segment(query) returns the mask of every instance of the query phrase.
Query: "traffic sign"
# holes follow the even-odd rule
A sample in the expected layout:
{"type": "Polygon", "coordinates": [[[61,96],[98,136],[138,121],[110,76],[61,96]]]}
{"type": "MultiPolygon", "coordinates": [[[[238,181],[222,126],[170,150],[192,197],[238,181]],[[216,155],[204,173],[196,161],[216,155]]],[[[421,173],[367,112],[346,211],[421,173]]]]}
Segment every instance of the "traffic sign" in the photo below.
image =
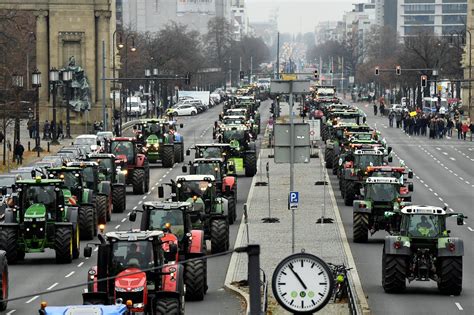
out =
{"type": "Polygon", "coordinates": [[[293,209],[297,209],[298,208],[299,198],[299,192],[291,192],[289,193],[288,202],[288,206],[289,210],[293,209]]]}

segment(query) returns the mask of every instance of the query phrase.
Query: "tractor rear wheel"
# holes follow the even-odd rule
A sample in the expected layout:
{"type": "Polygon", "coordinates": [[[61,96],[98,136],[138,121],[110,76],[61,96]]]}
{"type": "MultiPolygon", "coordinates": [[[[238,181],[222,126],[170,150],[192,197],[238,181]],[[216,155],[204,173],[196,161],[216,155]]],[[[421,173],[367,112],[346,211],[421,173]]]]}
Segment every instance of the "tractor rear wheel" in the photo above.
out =
{"type": "Polygon", "coordinates": [[[331,169],[329,168],[333,168],[333,161],[334,151],[331,149],[326,149],[325,152],[325,156],[326,168],[331,169]]]}
{"type": "Polygon", "coordinates": [[[462,270],[463,268],[462,257],[441,257],[443,258],[438,258],[440,262],[439,263],[440,269],[439,273],[438,288],[440,292],[446,295],[460,295],[462,288],[462,270]]]}
{"type": "Polygon", "coordinates": [[[0,271],[0,282],[1,280],[0,287],[0,311],[5,311],[7,307],[7,303],[8,302],[4,301],[8,299],[9,284],[8,269],[7,258],[6,260],[4,256],[1,260],[0,271]]]}
{"type": "Polygon", "coordinates": [[[79,258],[80,254],[80,238],[78,226],[76,223],[74,226],[73,224],[73,247],[72,258],[75,259],[79,258]]]}
{"type": "Polygon", "coordinates": [[[245,165],[245,176],[247,177],[251,177],[255,175],[257,171],[257,164],[256,153],[251,153],[246,155],[244,161],[245,165]]]}
{"type": "Polygon", "coordinates": [[[57,227],[56,229],[54,245],[56,254],[56,262],[62,264],[67,263],[71,263],[73,254],[73,243],[72,245],[73,239],[72,232],[70,227],[57,227]]]}
{"type": "Polygon", "coordinates": [[[134,169],[132,176],[132,180],[133,192],[135,194],[141,195],[145,193],[145,171],[142,169],[134,169]]]}
{"type": "Polygon", "coordinates": [[[79,212],[78,217],[80,237],[81,240],[92,240],[94,236],[94,230],[96,225],[95,222],[95,212],[93,207],[91,206],[83,206],[79,207],[79,212]]]}
{"type": "Polygon", "coordinates": [[[155,314],[158,315],[180,315],[181,313],[180,305],[179,300],[178,298],[174,298],[169,297],[165,298],[160,298],[156,301],[156,305],[155,314]]]}
{"type": "Polygon", "coordinates": [[[175,157],[174,146],[172,145],[162,147],[161,157],[162,163],[162,167],[166,168],[170,168],[174,165],[175,161],[175,157]]]}
{"type": "Polygon", "coordinates": [[[123,184],[119,186],[113,186],[112,189],[112,194],[113,212],[116,213],[122,213],[125,211],[126,205],[126,188],[123,184]]]}
{"type": "Polygon", "coordinates": [[[186,288],[186,300],[203,300],[206,290],[207,283],[206,282],[207,277],[206,274],[207,270],[206,265],[206,260],[195,260],[185,264],[184,277],[184,281],[186,288]]]}
{"type": "Polygon", "coordinates": [[[369,228],[368,227],[369,215],[366,213],[353,213],[353,239],[355,243],[366,243],[368,240],[368,232],[369,228]]]}
{"type": "Polygon", "coordinates": [[[96,208],[97,212],[98,224],[106,224],[107,220],[108,206],[108,196],[106,195],[97,195],[96,198],[96,208]]]}
{"type": "Polygon", "coordinates": [[[229,247],[229,227],[225,219],[217,219],[212,221],[211,222],[211,250],[212,254],[226,251],[229,247]]]}
{"type": "Polygon", "coordinates": [[[21,260],[24,256],[24,252],[21,251],[18,245],[18,233],[16,229],[7,228],[3,228],[0,232],[0,249],[6,252],[7,261],[11,264],[15,264],[19,260],[21,260]]]}
{"type": "Polygon", "coordinates": [[[346,180],[344,191],[344,204],[347,206],[352,206],[355,198],[355,184],[353,181],[349,180],[347,182],[346,180]]]}
{"type": "Polygon", "coordinates": [[[228,199],[228,221],[231,226],[235,221],[236,219],[236,204],[235,199],[233,196],[229,196],[228,199]]]}
{"type": "Polygon", "coordinates": [[[406,286],[406,279],[407,261],[406,256],[394,255],[385,254],[385,249],[382,258],[382,283],[385,293],[396,293],[405,290],[406,286]]]}
{"type": "Polygon", "coordinates": [[[183,162],[185,160],[182,160],[182,144],[180,143],[175,143],[174,146],[174,161],[177,163],[183,162]]]}

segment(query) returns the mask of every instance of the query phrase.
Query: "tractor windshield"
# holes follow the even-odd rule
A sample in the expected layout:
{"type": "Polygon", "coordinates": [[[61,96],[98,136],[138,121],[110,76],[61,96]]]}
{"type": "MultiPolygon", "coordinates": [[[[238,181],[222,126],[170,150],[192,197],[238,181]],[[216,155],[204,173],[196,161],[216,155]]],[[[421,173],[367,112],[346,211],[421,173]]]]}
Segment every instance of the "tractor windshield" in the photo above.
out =
{"type": "Polygon", "coordinates": [[[99,170],[101,174],[105,175],[106,180],[111,180],[112,175],[111,172],[112,168],[113,170],[113,163],[112,159],[104,158],[106,159],[98,159],[97,161],[99,164],[99,170]],[[107,168],[110,172],[106,173],[107,168]]]}
{"type": "Polygon", "coordinates": [[[213,175],[216,179],[221,177],[220,176],[220,167],[218,163],[197,163],[194,165],[195,169],[195,174],[208,175],[213,175]]]}
{"type": "Polygon", "coordinates": [[[377,201],[384,201],[382,202],[390,201],[394,200],[397,197],[399,188],[398,189],[398,185],[391,184],[385,183],[387,184],[378,183],[376,184],[368,184],[366,187],[366,197],[372,200],[377,201]]]}
{"type": "Polygon", "coordinates": [[[441,228],[439,224],[439,220],[438,216],[434,215],[421,215],[418,214],[414,215],[409,215],[409,235],[413,237],[425,237],[429,238],[432,237],[436,237],[442,233],[441,228]]]}
{"type": "Polygon", "coordinates": [[[72,188],[80,186],[79,174],[75,173],[76,172],[63,172],[65,173],[61,173],[60,178],[64,177],[63,179],[65,187],[72,188]]]}
{"type": "Polygon", "coordinates": [[[152,242],[145,240],[141,241],[137,241],[131,242],[125,241],[113,242],[111,269],[114,275],[128,268],[134,268],[145,269],[150,268],[153,264],[153,257],[152,242]]]}
{"type": "Polygon", "coordinates": [[[239,142],[243,141],[245,137],[245,133],[244,130],[225,130],[224,133],[224,140],[225,142],[229,142],[232,140],[238,140],[239,142]]]}
{"type": "Polygon", "coordinates": [[[234,125],[239,125],[244,123],[244,121],[240,118],[232,118],[228,117],[223,119],[223,123],[227,125],[233,124],[234,125]]]}
{"type": "Polygon", "coordinates": [[[55,186],[27,186],[24,191],[25,201],[25,210],[34,204],[43,204],[46,208],[46,209],[50,211],[54,210],[55,206],[56,197],[55,186]]]}
{"type": "Polygon", "coordinates": [[[181,197],[180,199],[181,201],[185,201],[189,198],[198,197],[203,197],[206,193],[208,190],[208,188],[212,186],[212,183],[207,181],[185,181],[178,183],[178,189],[179,187],[181,193],[181,197]]]}
{"type": "Polygon", "coordinates": [[[134,146],[132,142],[130,141],[112,141],[111,146],[111,152],[117,156],[120,155],[125,155],[128,161],[133,161],[134,153],[134,146]]]}
{"type": "Polygon", "coordinates": [[[94,172],[94,168],[92,167],[86,167],[82,169],[82,174],[85,185],[90,189],[94,189],[95,179],[94,172]]]}
{"type": "Polygon", "coordinates": [[[148,125],[144,125],[142,130],[144,138],[146,138],[151,135],[161,136],[160,135],[162,130],[159,124],[146,124],[148,125]]]}
{"type": "Polygon", "coordinates": [[[356,154],[355,157],[355,165],[358,165],[359,168],[364,169],[369,166],[379,166],[383,164],[383,157],[382,155],[368,154],[356,154]]]}
{"type": "Polygon", "coordinates": [[[170,224],[169,230],[175,235],[180,239],[184,236],[184,220],[183,215],[184,217],[183,211],[179,210],[172,210],[154,209],[149,211],[150,216],[149,221],[149,225],[148,230],[163,230],[166,226],[167,223],[170,224]]]}
{"type": "Polygon", "coordinates": [[[220,158],[222,154],[221,148],[217,147],[209,147],[201,149],[200,150],[200,157],[207,158],[220,158]]]}

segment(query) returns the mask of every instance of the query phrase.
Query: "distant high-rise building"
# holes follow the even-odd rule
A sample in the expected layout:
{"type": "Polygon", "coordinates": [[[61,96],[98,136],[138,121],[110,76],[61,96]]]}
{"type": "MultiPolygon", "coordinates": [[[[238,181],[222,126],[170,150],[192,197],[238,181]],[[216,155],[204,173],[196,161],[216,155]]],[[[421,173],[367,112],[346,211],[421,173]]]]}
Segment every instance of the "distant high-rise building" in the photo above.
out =
{"type": "Polygon", "coordinates": [[[375,0],[376,25],[382,27],[390,27],[394,30],[398,29],[397,28],[397,14],[398,0],[375,0]]]}
{"type": "MultiPolygon", "coordinates": [[[[215,17],[222,17],[231,22],[231,0],[117,0],[120,2],[122,15],[121,20],[124,28],[130,28],[136,31],[143,32],[158,32],[171,22],[187,25],[189,30],[195,30],[203,34],[207,32],[208,22],[215,17]]],[[[117,15],[118,11],[119,3],[117,3],[117,15]]]]}
{"type": "Polygon", "coordinates": [[[249,27],[248,18],[246,10],[245,0],[232,0],[231,5],[231,23],[233,27],[234,39],[236,40],[240,40],[242,36],[247,35],[249,31],[249,27]]]}
{"type": "Polygon", "coordinates": [[[397,15],[397,30],[402,37],[413,35],[422,32],[427,32],[439,35],[448,35],[454,31],[464,30],[466,26],[467,6],[467,0],[398,0],[397,15]]]}

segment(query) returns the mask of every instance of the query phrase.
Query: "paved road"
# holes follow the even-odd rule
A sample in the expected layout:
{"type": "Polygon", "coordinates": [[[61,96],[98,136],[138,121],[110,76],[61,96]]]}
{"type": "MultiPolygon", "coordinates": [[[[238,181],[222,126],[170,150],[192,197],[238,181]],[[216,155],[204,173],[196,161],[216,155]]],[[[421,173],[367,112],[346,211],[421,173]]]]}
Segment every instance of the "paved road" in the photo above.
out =
{"type": "MultiPolygon", "coordinates": [[[[85,282],[87,270],[95,264],[95,254],[89,259],[82,257],[67,265],[55,265],[54,260],[54,254],[52,250],[42,254],[27,254],[24,262],[10,268],[10,297],[15,297],[31,293],[60,288],[66,286],[85,282]]],[[[240,300],[232,294],[224,291],[223,286],[230,256],[211,260],[208,263],[208,281],[209,289],[204,301],[200,302],[187,303],[186,310],[188,314],[238,314],[240,310],[240,300]]],[[[150,174],[151,192],[145,195],[133,195],[129,187],[127,195],[127,211],[123,214],[115,214],[107,226],[107,231],[116,230],[123,230],[138,226],[138,221],[132,225],[127,219],[127,214],[136,207],[140,207],[144,201],[157,200],[157,186],[170,180],[181,174],[181,164],[175,164],[174,168],[164,169],[157,166],[152,168],[150,174]]],[[[45,300],[51,305],[82,304],[81,294],[83,287],[70,290],[42,296],[36,295],[34,297],[9,303],[6,314],[34,314],[39,307],[40,301],[45,300]]],[[[185,125],[182,131],[185,141],[185,147],[189,147],[194,143],[212,142],[212,129],[213,123],[222,109],[221,105],[195,117],[179,118],[185,125]]],[[[239,220],[231,226],[231,244],[233,245],[242,214],[243,203],[246,201],[251,178],[239,177],[238,216],[239,220]]],[[[268,107],[262,103],[263,113],[268,117],[268,107]]],[[[81,242],[81,248],[85,247],[85,242],[81,242]]]]}
{"type": "Polygon", "coordinates": [[[388,119],[384,117],[374,117],[369,108],[363,105],[359,107],[367,112],[369,125],[376,125],[396,154],[392,164],[396,165],[401,158],[415,172],[413,203],[418,204],[425,204],[448,207],[449,211],[462,212],[469,216],[464,226],[457,226],[455,218],[449,219],[448,228],[452,230],[452,235],[464,239],[465,251],[463,271],[463,293],[459,296],[444,296],[439,293],[435,282],[413,282],[407,286],[406,292],[401,294],[385,294],[381,284],[381,262],[384,232],[378,232],[369,239],[369,244],[355,244],[352,240],[352,208],[344,205],[336,184],[336,178],[332,175],[331,179],[344,224],[362,283],[372,311],[377,314],[454,314],[463,312],[474,313],[474,267],[471,262],[474,261],[474,213],[472,206],[474,202],[474,142],[466,142],[455,139],[433,140],[423,137],[410,137],[404,134],[402,130],[388,127],[388,119]]]}

